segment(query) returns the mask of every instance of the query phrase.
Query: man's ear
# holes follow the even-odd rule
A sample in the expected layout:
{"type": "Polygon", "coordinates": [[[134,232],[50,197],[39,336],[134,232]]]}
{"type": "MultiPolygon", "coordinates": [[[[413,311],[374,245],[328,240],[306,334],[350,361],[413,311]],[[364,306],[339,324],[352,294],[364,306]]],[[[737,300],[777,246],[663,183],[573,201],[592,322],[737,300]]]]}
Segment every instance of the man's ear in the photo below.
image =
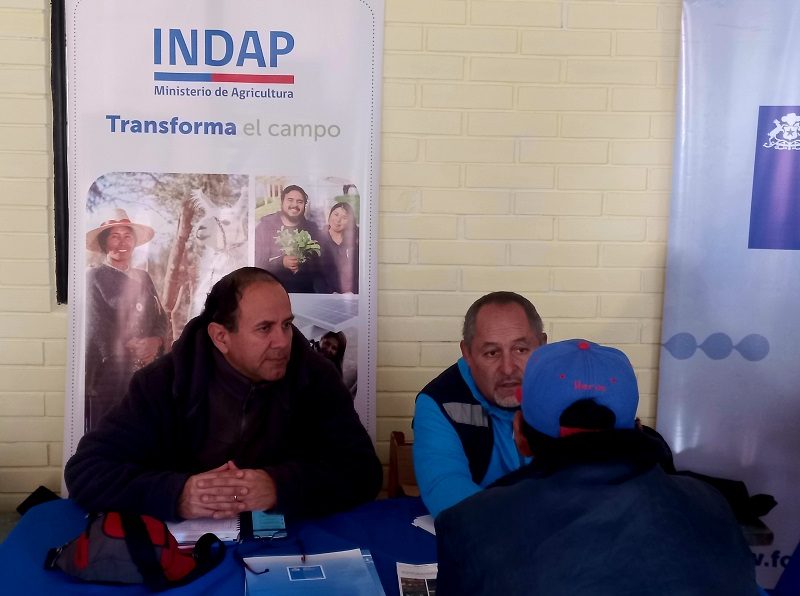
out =
{"type": "Polygon", "coordinates": [[[546,345],[547,343],[548,338],[546,332],[545,334],[544,332],[540,334],[540,346],[546,345]]]}
{"type": "Polygon", "coordinates": [[[465,341],[461,339],[460,346],[461,352],[463,357],[466,359],[468,358],[468,347],[465,341]]]}
{"type": "Polygon", "coordinates": [[[523,432],[523,415],[521,411],[516,411],[513,422],[514,436],[514,441],[517,448],[521,455],[528,457],[532,457],[533,453],[528,442],[528,441],[523,432]]]}
{"type": "Polygon", "coordinates": [[[221,353],[226,354],[228,350],[228,343],[229,331],[222,325],[215,322],[208,323],[207,331],[210,338],[214,345],[221,353]]]}

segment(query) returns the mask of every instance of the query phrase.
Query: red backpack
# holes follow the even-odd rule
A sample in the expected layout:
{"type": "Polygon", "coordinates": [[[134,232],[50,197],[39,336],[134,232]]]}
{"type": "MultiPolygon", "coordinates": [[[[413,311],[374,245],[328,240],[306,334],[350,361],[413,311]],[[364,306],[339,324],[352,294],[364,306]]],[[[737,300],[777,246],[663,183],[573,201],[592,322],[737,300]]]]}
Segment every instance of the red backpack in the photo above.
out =
{"type": "Polygon", "coordinates": [[[204,534],[191,551],[181,550],[165,523],[150,516],[119,512],[90,514],[86,528],[80,535],[65,545],[50,550],[45,561],[45,569],[58,568],[70,575],[88,582],[123,584],[134,584],[143,583],[153,591],[160,591],[188,583],[212,569],[223,560],[226,547],[214,534],[204,534]]]}

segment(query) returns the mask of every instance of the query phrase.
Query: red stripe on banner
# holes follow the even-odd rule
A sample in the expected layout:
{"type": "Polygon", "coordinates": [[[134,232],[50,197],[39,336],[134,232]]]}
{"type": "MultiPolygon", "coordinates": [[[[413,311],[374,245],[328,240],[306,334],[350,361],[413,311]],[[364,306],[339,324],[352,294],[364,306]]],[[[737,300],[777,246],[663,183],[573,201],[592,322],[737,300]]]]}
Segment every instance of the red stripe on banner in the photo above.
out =
{"type": "Polygon", "coordinates": [[[294,75],[250,75],[222,74],[211,74],[211,82],[234,82],[249,83],[272,84],[294,84],[294,75]]]}

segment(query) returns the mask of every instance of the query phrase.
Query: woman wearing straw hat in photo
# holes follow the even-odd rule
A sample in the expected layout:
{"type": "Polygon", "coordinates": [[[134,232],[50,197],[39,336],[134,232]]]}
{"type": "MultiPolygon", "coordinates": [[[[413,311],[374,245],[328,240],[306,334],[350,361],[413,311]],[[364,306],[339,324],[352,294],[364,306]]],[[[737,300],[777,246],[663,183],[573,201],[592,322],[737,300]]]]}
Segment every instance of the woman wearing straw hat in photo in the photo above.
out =
{"type": "Polygon", "coordinates": [[[99,421],[124,395],[133,372],[148,364],[164,352],[164,337],[167,326],[167,318],[150,275],[144,270],[131,267],[133,249],[150,241],[154,235],[154,229],[146,225],[132,222],[124,210],[118,208],[110,211],[97,227],[86,233],[87,250],[105,255],[101,265],[87,270],[87,302],[86,325],[87,340],[86,363],[86,431],[96,428],[99,421]]]}

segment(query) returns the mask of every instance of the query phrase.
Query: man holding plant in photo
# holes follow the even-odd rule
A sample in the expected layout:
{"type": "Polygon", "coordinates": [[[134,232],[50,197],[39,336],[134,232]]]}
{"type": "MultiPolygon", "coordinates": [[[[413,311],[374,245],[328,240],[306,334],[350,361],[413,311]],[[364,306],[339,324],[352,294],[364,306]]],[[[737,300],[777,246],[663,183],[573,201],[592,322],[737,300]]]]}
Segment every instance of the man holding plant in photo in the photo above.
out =
{"type": "Polygon", "coordinates": [[[318,276],[318,260],[320,249],[317,239],[321,235],[315,225],[304,216],[308,201],[308,194],[298,185],[290,185],[281,190],[281,208],[278,212],[262,217],[255,229],[255,265],[275,274],[289,293],[314,293],[314,283],[318,276]]]}

